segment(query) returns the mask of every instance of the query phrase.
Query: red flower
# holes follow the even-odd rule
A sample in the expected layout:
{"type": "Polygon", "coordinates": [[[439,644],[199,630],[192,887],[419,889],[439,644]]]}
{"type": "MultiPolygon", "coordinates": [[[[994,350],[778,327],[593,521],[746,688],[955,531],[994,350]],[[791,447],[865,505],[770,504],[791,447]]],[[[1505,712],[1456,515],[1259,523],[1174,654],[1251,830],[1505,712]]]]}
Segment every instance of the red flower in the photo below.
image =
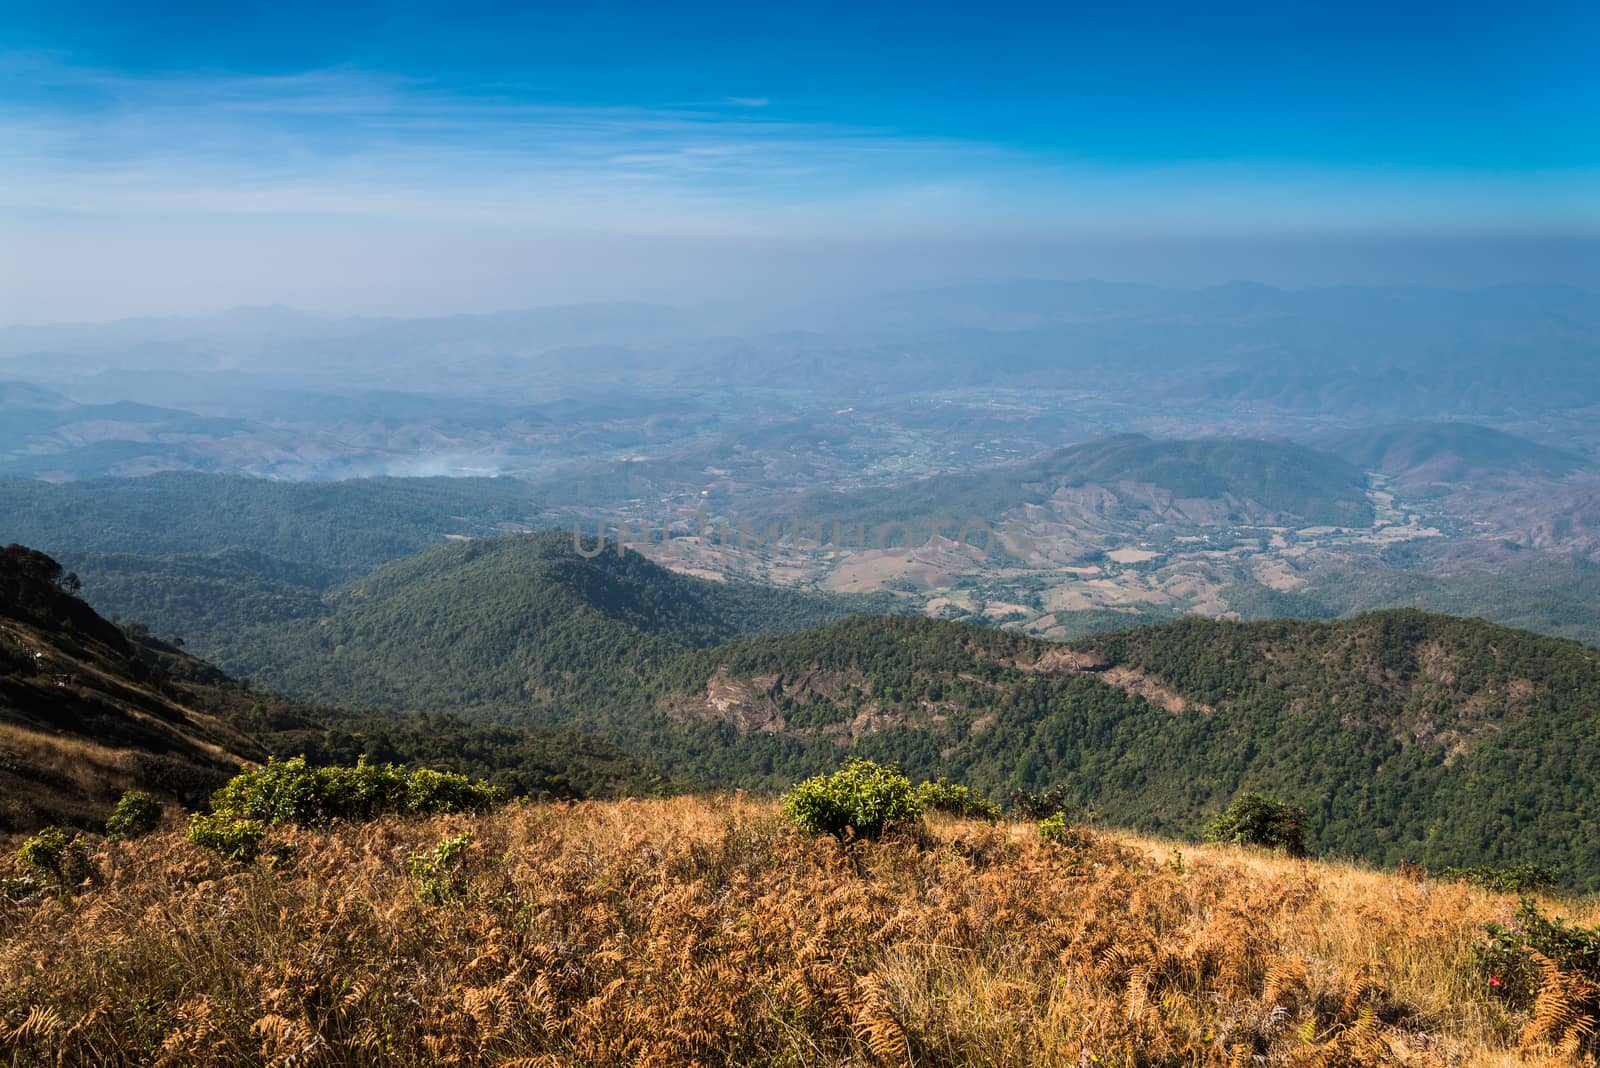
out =
{"type": "Polygon", "coordinates": [[[1490,977],[1489,980],[1490,985],[1494,987],[1499,987],[1503,985],[1500,977],[1496,975],[1490,977]]]}

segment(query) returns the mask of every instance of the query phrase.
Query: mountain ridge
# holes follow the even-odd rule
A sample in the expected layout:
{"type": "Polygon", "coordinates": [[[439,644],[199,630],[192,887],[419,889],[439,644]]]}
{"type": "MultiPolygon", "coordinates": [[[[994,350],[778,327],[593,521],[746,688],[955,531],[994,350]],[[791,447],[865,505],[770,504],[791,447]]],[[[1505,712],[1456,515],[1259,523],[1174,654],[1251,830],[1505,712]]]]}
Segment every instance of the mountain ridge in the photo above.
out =
{"type": "MultiPolygon", "coordinates": [[[[582,573],[615,569],[664,597],[690,579],[612,552],[586,560],[548,534],[541,548],[568,554],[561,568],[474,573],[467,585],[438,584],[433,568],[389,572],[407,581],[364,600],[335,601],[329,619],[258,636],[264,678],[298,696],[412,711],[423,708],[514,725],[591,731],[687,780],[776,789],[854,754],[897,764],[922,778],[946,774],[993,793],[1060,786],[1116,823],[1162,833],[1190,833],[1239,790],[1257,789],[1283,795],[1312,811],[1311,834],[1318,847],[1389,863],[1410,859],[1435,864],[1535,861],[1566,864],[1573,879],[1600,887],[1600,846],[1574,829],[1600,817],[1600,649],[1486,623],[1401,609],[1324,622],[1234,623],[1193,618],[1054,644],[1009,630],[909,616],[852,615],[821,627],[723,639],[675,640],[670,613],[653,630],[634,625],[635,605],[583,600],[616,580],[582,573]],[[1486,829],[1473,811],[1512,812],[1504,825],[1486,829]],[[1573,824],[1552,822],[1556,810],[1572,813],[1573,824]],[[526,600],[541,582],[561,585],[526,600]]],[[[516,561],[517,553],[481,543],[477,561],[516,561]]]]}

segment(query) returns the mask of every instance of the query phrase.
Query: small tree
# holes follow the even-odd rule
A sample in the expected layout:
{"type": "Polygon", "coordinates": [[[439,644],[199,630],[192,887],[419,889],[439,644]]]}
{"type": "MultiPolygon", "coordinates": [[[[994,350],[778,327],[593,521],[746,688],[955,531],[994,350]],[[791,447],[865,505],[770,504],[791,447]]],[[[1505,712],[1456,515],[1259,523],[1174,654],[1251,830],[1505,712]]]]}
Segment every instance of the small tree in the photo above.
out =
{"type": "Polygon", "coordinates": [[[895,769],[853,758],[831,775],[820,775],[795,785],[783,799],[783,812],[792,823],[814,833],[826,833],[842,838],[852,834],[858,837],[876,837],[889,827],[915,822],[921,818],[922,807],[908,778],[895,769]]]}
{"type": "Polygon", "coordinates": [[[991,821],[996,821],[1002,816],[1000,806],[964,785],[950,783],[943,777],[935,781],[925,781],[916,787],[916,798],[924,812],[941,812],[961,817],[991,821]]]}
{"type": "Polygon", "coordinates": [[[1307,813],[1299,807],[1276,801],[1255,793],[1247,793],[1239,796],[1205,828],[1206,841],[1280,849],[1292,856],[1306,856],[1304,828],[1307,813]]]}
{"type": "Polygon", "coordinates": [[[189,820],[186,836],[191,843],[218,851],[227,859],[235,861],[248,861],[255,857],[266,831],[266,825],[263,821],[243,818],[224,813],[193,813],[189,820]]]}
{"type": "Polygon", "coordinates": [[[1072,824],[1062,812],[1058,811],[1037,823],[1037,831],[1041,839],[1067,847],[1077,849],[1081,848],[1088,842],[1088,838],[1079,828],[1072,824]]]}
{"type": "Polygon", "coordinates": [[[127,791],[122,795],[106,823],[107,837],[114,840],[130,840],[152,832],[159,826],[162,814],[162,808],[159,802],[149,794],[141,791],[127,791]]]}
{"type": "Polygon", "coordinates": [[[1092,814],[1085,805],[1073,800],[1065,786],[1058,785],[1039,792],[1019,791],[1012,794],[1011,807],[1016,816],[1031,821],[1040,821],[1060,812],[1070,821],[1092,819],[1092,814]]]}
{"type": "Polygon", "coordinates": [[[64,895],[73,887],[98,874],[80,835],[55,826],[45,828],[25,841],[15,855],[16,861],[25,868],[52,878],[56,883],[59,892],[64,895]]]}

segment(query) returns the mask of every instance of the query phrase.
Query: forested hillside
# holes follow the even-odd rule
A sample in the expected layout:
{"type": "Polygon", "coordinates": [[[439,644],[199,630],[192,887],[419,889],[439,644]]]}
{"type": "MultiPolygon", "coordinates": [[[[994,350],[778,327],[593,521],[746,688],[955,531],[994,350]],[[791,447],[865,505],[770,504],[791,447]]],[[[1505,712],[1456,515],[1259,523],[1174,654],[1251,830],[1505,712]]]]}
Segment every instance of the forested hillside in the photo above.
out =
{"type": "Polygon", "coordinates": [[[243,637],[237,667],[294,691],[328,700],[360,700],[416,711],[455,709],[498,720],[560,724],[560,709],[617,704],[634,707],[667,684],[684,650],[761,632],[797,631],[834,621],[854,611],[893,607],[893,598],[828,595],[692,578],[658,567],[635,552],[590,546],[580,553],[570,531],[550,532],[440,546],[396,562],[337,590],[317,618],[256,627],[243,637]]]}
{"type": "Polygon", "coordinates": [[[15,545],[0,550],[0,833],[31,829],[48,822],[98,827],[122,790],[141,789],[179,806],[196,807],[246,762],[304,754],[316,763],[354,763],[360,756],[376,762],[421,763],[487,778],[515,794],[566,797],[653,794],[669,787],[661,773],[598,738],[569,731],[539,731],[472,723],[441,714],[417,719],[295,702],[237,680],[134,627],[126,631],[99,616],[74,594],[78,578],[42,552],[15,545]]]}
{"type": "Polygon", "coordinates": [[[1588,466],[1582,456],[1491,428],[1469,424],[1418,422],[1334,432],[1317,437],[1315,445],[1365,470],[1391,475],[1403,486],[1437,491],[1515,477],[1560,478],[1588,466]]]}
{"type": "Polygon", "coordinates": [[[1241,790],[1265,790],[1307,807],[1316,848],[1388,862],[1410,859],[1436,864],[1535,861],[1566,866],[1569,877],[1600,885],[1597,791],[1600,786],[1600,653],[1590,647],[1472,621],[1399,610],[1328,623],[1235,624],[1192,619],[1056,645],[1008,631],[915,618],[860,615],[797,633],[734,638],[760,619],[793,630],[838,610],[826,600],[705,583],[668,572],[631,553],[584,558],[554,534],[437,548],[341,589],[322,621],[265,628],[250,641],[263,657],[256,674],[298,696],[413,712],[455,713],[476,721],[593,732],[687,780],[778,788],[853,753],[900,764],[918,776],[952,775],[997,795],[1058,785],[1110,823],[1189,834],[1241,790]]]}
{"type": "Polygon", "coordinates": [[[371,478],[330,483],[284,482],[237,476],[173,472],[132,479],[110,478],[57,484],[18,478],[0,478],[0,538],[26,544],[59,557],[78,553],[203,554],[242,548],[282,561],[284,567],[324,567],[349,575],[438,543],[446,534],[480,535],[528,525],[539,513],[531,486],[516,479],[446,478],[371,478]]]}
{"type": "Polygon", "coordinates": [[[32,545],[91,579],[82,593],[102,614],[145,624],[163,637],[181,637],[209,659],[230,659],[248,626],[310,616],[326,591],[379,565],[455,537],[469,537],[525,529],[539,514],[529,485],[514,479],[376,478],[330,483],[292,483],[229,475],[172,472],[137,478],[110,478],[58,484],[0,476],[0,540],[32,545]]]}
{"type": "Polygon", "coordinates": [[[678,707],[680,715],[716,725],[778,766],[794,746],[814,759],[823,739],[928,775],[945,773],[997,793],[1057,785],[1112,824],[1189,834],[1240,790],[1260,790],[1306,806],[1316,848],[1391,863],[1406,859],[1435,864],[1542,862],[1559,865],[1585,885],[1600,885],[1600,650],[1478,622],[1400,610],[1326,624],[1291,622],[1251,625],[1193,620],[1086,639],[1070,647],[1042,645],[990,630],[907,620],[854,619],[823,632],[742,644],[725,650],[702,695],[678,707]]]}

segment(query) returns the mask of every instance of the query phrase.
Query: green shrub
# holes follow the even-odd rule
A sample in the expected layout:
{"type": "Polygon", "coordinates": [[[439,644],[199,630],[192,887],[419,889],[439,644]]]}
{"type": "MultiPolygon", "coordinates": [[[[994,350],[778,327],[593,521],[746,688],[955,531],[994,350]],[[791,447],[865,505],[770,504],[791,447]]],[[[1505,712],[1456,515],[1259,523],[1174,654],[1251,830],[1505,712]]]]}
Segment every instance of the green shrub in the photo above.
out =
{"type": "Polygon", "coordinates": [[[364,820],[387,814],[433,814],[482,810],[503,799],[503,790],[455,773],[419,768],[408,772],[399,766],[367,764],[363,757],[354,767],[311,767],[303,756],[284,760],[271,760],[264,767],[240,773],[212,795],[210,815],[192,817],[188,834],[190,841],[216,848],[237,860],[252,857],[266,828],[281,823],[309,824],[335,819],[364,820]]]}
{"type": "MultiPolygon", "coordinates": [[[[1563,971],[1579,977],[1600,988],[1600,927],[1588,928],[1545,916],[1533,900],[1524,898],[1510,927],[1491,924],[1484,927],[1487,937],[1474,945],[1474,961],[1489,992],[1522,1008],[1529,1007],[1538,989],[1541,975],[1532,953],[1542,954],[1563,971]]],[[[1600,997],[1590,999],[1589,1012],[1600,1013],[1600,997]]]]}
{"type": "Polygon", "coordinates": [[[1239,796],[1205,828],[1205,839],[1211,842],[1253,846],[1282,850],[1292,856],[1306,856],[1304,829],[1306,814],[1303,809],[1252,793],[1239,796]]]}
{"type": "Polygon", "coordinates": [[[25,841],[15,854],[16,861],[23,867],[39,875],[53,880],[62,894],[98,874],[81,838],[78,834],[50,825],[25,841]]]}
{"type": "Polygon", "coordinates": [[[405,812],[416,814],[438,814],[485,809],[501,799],[503,792],[481,781],[475,783],[463,775],[424,768],[420,768],[411,772],[406,784],[403,802],[405,812]]]}
{"type": "Polygon", "coordinates": [[[195,813],[190,818],[187,831],[188,840],[197,845],[216,850],[229,860],[244,861],[254,858],[267,827],[266,823],[260,820],[242,818],[227,814],[214,812],[209,814],[195,813]]]}
{"type": "Polygon", "coordinates": [[[387,814],[434,814],[485,809],[503,798],[503,792],[481,780],[475,781],[456,773],[420,768],[408,772],[398,766],[367,764],[363,758],[353,767],[310,767],[302,756],[280,761],[274,759],[262,768],[241,773],[212,795],[212,811],[269,825],[281,823],[314,823],[338,818],[364,820],[387,814]]]}
{"type": "Polygon", "coordinates": [[[1001,809],[999,805],[975,792],[965,785],[951,784],[944,777],[934,781],[925,781],[917,786],[915,797],[923,812],[941,812],[962,817],[995,821],[1001,817],[1001,809]]]}
{"type": "Polygon", "coordinates": [[[813,833],[828,833],[840,838],[850,836],[875,837],[888,828],[917,821],[921,816],[921,807],[909,780],[897,770],[854,758],[830,775],[820,775],[795,785],[783,798],[783,813],[794,824],[813,833]]]}
{"type": "Polygon", "coordinates": [[[108,838],[115,840],[129,840],[140,837],[153,831],[159,826],[162,815],[162,807],[158,801],[147,793],[140,791],[127,791],[120,798],[105,825],[108,838]]]}
{"type": "Polygon", "coordinates": [[[1532,863],[1508,867],[1447,867],[1437,872],[1437,877],[1444,880],[1465,882],[1470,885],[1495,892],[1523,894],[1551,889],[1558,884],[1560,872],[1557,868],[1532,863]]]}
{"type": "Polygon", "coordinates": [[[464,899],[466,892],[466,874],[464,866],[464,852],[475,836],[469,831],[444,840],[430,853],[410,856],[407,870],[418,883],[417,897],[425,903],[439,905],[464,899]]]}
{"type": "Polygon", "coordinates": [[[1064,813],[1059,811],[1038,822],[1037,829],[1040,837],[1046,841],[1070,848],[1081,848],[1085,843],[1085,837],[1082,831],[1068,819],[1064,813]]]}
{"type": "Polygon", "coordinates": [[[264,767],[242,772],[216,791],[211,798],[211,809],[215,815],[228,819],[257,822],[263,825],[310,822],[321,816],[315,769],[309,767],[302,756],[283,761],[271,760],[264,767]]]}

